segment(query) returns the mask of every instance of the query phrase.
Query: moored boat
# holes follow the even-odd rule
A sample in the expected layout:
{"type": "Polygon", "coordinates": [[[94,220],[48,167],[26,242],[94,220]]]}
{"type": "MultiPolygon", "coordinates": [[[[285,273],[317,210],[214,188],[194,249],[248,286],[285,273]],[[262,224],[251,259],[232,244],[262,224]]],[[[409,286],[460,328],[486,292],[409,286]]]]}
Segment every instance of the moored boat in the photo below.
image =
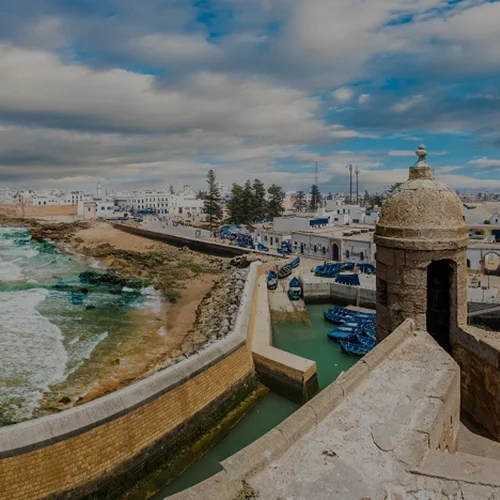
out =
{"type": "Polygon", "coordinates": [[[370,351],[370,349],[360,344],[358,344],[351,342],[347,340],[340,340],[339,342],[342,348],[342,350],[351,355],[362,356],[366,354],[370,351]]]}
{"type": "Polygon", "coordinates": [[[329,339],[339,342],[341,340],[348,340],[354,337],[354,335],[352,332],[348,332],[336,329],[331,331],[327,334],[327,335],[329,339]]]}
{"type": "Polygon", "coordinates": [[[279,269],[278,273],[278,277],[279,279],[283,279],[291,275],[293,270],[289,265],[286,265],[279,269]]]}
{"type": "Polygon", "coordinates": [[[271,270],[268,274],[267,279],[267,288],[270,290],[274,290],[277,288],[278,284],[278,276],[276,272],[271,270]]]}
{"type": "Polygon", "coordinates": [[[296,257],[288,264],[290,267],[295,268],[299,266],[300,262],[300,257],[296,257]]]}
{"type": "Polygon", "coordinates": [[[299,300],[302,296],[302,285],[299,279],[295,277],[290,280],[288,291],[288,295],[291,300],[299,300]]]}
{"type": "Polygon", "coordinates": [[[356,341],[361,345],[371,350],[372,349],[374,348],[376,344],[376,340],[364,335],[360,334],[359,333],[356,337],[356,341]]]}
{"type": "Polygon", "coordinates": [[[269,250],[269,248],[261,243],[258,243],[257,246],[257,250],[264,252],[268,252],[269,250]]]}

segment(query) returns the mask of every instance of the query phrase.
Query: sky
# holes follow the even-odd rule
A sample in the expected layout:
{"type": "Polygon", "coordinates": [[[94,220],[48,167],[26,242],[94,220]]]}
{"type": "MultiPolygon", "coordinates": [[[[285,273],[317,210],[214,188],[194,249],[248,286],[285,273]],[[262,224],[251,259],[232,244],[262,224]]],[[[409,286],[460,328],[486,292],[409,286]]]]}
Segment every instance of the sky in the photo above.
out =
{"type": "Polygon", "coordinates": [[[202,189],[209,168],[227,185],[258,177],[267,184],[278,183],[288,190],[310,189],[317,161],[321,191],[348,191],[348,164],[358,165],[360,190],[379,191],[407,178],[407,168],[417,160],[414,151],[420,143],[426,144],[437,178],[459,191],[500,190],[500,1],[483,0],[141,0],[0,0],[0,187],[89,189],[101,181],[110,190],[190,185],[202,189]]]}

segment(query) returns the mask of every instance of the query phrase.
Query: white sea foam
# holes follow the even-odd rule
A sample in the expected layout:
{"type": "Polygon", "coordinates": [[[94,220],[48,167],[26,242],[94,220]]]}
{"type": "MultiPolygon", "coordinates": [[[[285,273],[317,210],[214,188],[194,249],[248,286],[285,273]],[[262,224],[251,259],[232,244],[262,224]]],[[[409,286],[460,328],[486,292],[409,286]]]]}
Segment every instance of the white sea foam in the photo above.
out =
{"type": "Polygon", "coordinates": [[[0,282],[8,282],[17,281],[21,280],[23,276],[22,269],[14,263],[3,261],[0,257],[0,282]]]}
{"type": "Polygon", "coordinates": [[[161,314],[163,310],[163,303],[161,295],[158,291],[156,291],[153,286],[141,289],[141,293],[143,297],[142,304],[137,302],[136,307],[144,308],[145,307],[155,314],[161,314]]]}
{"type": "Polygon", "coordinates": [[[30,417],[38,402],[51,384],[64,380],[68,356],[62,343],[63,337],[61,330],[36,310],[36,306],[47,297],[48,291],[43,289],[26,290],[0,294],[0,344],[2,354],[0,358],[0,401],[3,400],[2,408],[7,417],[14,420],[30,417]]]}
{"type": "Polygon", "coordinates": [[[69,341],[69,345],[76,345],[73,354],[79,361],[65,373],[65,379],[71,374],[75,372],[80,366],[82,366],[85,360],[89,360],[93,352],[98,345],[104,340],[108,337],[108,332],[106,331],[101,334],[95,335],[86,343],[80,341],[80,336],[70,342],[69,341]]]}

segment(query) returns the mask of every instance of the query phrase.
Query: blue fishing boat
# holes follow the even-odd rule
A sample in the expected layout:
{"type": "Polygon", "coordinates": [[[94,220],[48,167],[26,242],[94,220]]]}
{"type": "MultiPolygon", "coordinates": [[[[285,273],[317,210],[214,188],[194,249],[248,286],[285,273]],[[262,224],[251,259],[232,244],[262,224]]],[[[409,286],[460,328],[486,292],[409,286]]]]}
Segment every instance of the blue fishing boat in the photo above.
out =
{"type": "Polygon", "coordinates": [[[336,276],[335,282],[338,283],[347,285],[358,286],[360,285],[359,276],[356,274],[340,274],[336,276]]]}
{"type": "Polygon", "coordinates": [[[351,342],[347,340],[340,340],[339,342],[341,346],[343,351],[350,355],[362,356],[366,354],[370,351],[370,349],[360,344],[358,344],[351,342]]]}
{"type": "Polygon", "coordinates": [[[349,333],[353,334],[352,335],[360,333],[363,330],[358,326],[346,326],[342,325],[338,327],[338,331],[349,333]]]}
{"type": "Polygon", "coordinates": [[[278,284],[278,276],[276,272],[271,270],[268,274],[267,279],[267,288],[270,290],[274,290],[277,288],[278,284]]]}
{"type": "Polygon", "coordinates": [[[293,259],[288,265],[294,268],[298,267],[300,263],[300,257],[297,257],[293,259]]]}
{"type": "Polygon", "coordinates": [[[374,348],[376,344],[376,340],[373,339],[367,336],[360,334],[359,333],[356,337],[356,341],[361,345],[371,350],[372,349],[374,348]]]}
{"type": "Polygon", "coordinates": [[[339,342],[341,340],[348,340],[354,337],[354,334],[349,332],[345,332],[337,329],[329,332],[327,335],[329,339],[339,342]]]}
{"type": "Polygon", "coordinates": [[[297,300],[301,298],[302,296],[302,284],[298,278],[295,277],[290,280],[288,291],[288,295],[291,300],[297,300]]]}
{"type": "Polygon", "coordinates": [[[347,263],[343,263],[342,266],[342,270],[345,271],[350,271],[354,270],[355,266],[355,263],[353,262],[349,262],[347,263]]]}
{"type": "Polygon", "coordinates": [[[369,326],[364,326],[363,331],[364,335],[375,340],[376,340],[376,332],[374,328],[369,326]]]}
{"type": "Polygon", "coordinates": [[[258,243],[257,246],[257,250],[264,252],[268,252],[269,250],[269,248],[261,243],[258,243]]]}
{"type": "Polygon", "coordinates": [[[291,275],[293,270],[289,265],[286,265],[279,269],[278,273],[278,277],[279,279],[283,279],[291,275]]]}

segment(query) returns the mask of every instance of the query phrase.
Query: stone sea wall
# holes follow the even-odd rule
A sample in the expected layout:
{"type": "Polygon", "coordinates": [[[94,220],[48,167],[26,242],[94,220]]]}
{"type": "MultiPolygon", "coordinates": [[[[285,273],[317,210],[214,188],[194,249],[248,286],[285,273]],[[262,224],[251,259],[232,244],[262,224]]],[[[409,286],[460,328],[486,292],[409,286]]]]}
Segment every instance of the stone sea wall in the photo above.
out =
{"type": "Polygon", "coordinates": [[[256,263],[251,268],[243,290],[241,302],[233,330],[224,338],[212,343],[187,359],[121,390],[81,406],[50,416],[0,429],[0,500],[29,500],[41,498],[77,498],[87,495],[95,499],[115,498],[143,476],[151,472],[162,462],[197,440],[254,388],[255,381],[253,364],[250,352],[246,345],[256,271],[256,263]]]}
{"type": "Polygon", "coordinates": [[[141,228],[128,225],[114,223],[113,227],[122,231],[151,239],[165,242],[178,247],[188,247],[190,250],[202,252],[225,257],[229,257],[245,255],[254,251],[237,246],[231,246],[213,241],[193,238],[160,232],[152,231],[141,228]]]}
{"type": "Polygon", "coordinates": [[[77,205],[55,206],[43,206],[25,205],[24,208],[20,205],[14,205],[0,204],[0,215],[6,215],[12,217],[21,217],[46,216],[77,215],[77,205]]]}

